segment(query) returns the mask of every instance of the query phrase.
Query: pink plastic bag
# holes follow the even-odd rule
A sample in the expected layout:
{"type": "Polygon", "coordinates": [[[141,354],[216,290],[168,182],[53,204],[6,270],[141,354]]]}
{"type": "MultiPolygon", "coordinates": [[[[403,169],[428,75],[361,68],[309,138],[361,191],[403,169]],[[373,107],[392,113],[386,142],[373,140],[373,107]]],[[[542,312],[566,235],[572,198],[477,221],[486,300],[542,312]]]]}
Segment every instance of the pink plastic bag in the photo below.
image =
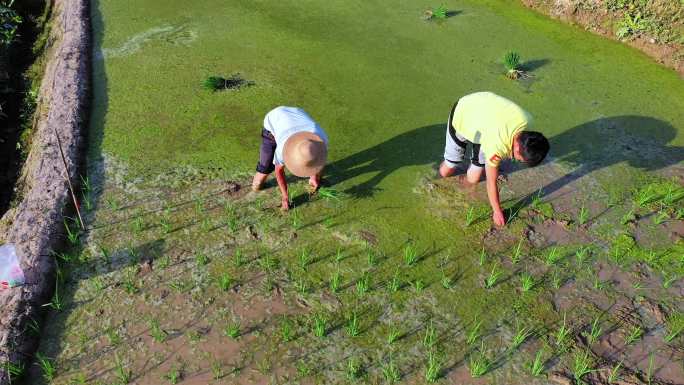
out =
{"type": "Polygon", "coordinates": [[[21,269],[14,245],[10,244],[6,244],[1,246],[0,247],[0,288],[5,289],[23,285],[25,282],[25,277],[22,269],[21,269]]]}

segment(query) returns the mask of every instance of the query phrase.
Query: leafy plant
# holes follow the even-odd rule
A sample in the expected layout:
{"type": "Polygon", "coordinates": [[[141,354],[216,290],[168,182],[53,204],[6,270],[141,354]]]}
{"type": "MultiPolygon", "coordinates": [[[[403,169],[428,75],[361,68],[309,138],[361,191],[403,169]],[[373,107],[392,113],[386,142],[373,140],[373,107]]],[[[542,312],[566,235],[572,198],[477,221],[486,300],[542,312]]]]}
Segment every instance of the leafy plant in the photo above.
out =
{"type": "Polygon", "coordinates": [[[498,280],[503,273],[503,271],[498,268],[498,263],[499,262],[495,263],[489,275],[485,280],[485,288],[491,288],[495,286],[498,281],[498,280]]]}
{"type": "Polygon", "coordinates": [[[530,370],[532,375],[536,377],[537,377],[543,374],[544,370],[543,350],[539,349],[541,350],[538,350],[533,361],[530,366],[530,370]]]}
{"type": "Polygon", "coordinates": [[[36,355],[36,363],[40,368],[42,372],[43,377],[47,383],[51,383],[53,380],[57,371],[56,367],[52,360],[46,356],[39,352],[36,355]]]}
{"type": "Polygon", "coordinates": [[[527,273],[523,273],[521,276],[521,287],[523,292],[527,292],[534,288],[535,284],[535,282],[534,278],[531,274],[527,273]]]}
{"type": "Polygon", "coordinates": [[[241,324],[239,320],[236,320],[231,322],[225,327],[224,334],[229,337],[233,339],[236,339],[240,337],[241,333],[241,324]]]}
{"type": "Polygon", "coordinates": [[[413,266],[418,260],[418,254],[415,248],[411,244],[407,244],[404,249],[404,260],[406,265],[409,266],[413,266]]]}
{"type": "Polygon", "coordinates": [[[341,275],[339,271],[339,269],[331,274],[331,276],[329,284],[330,289],[332,293],[337,293],[339,290],[341,282],[341,275]]]}
{"type": "Polygon", "coordinates": [[[582,225],[586,224],[589,218],[589,213],[588,208],[587,210],[585,206],[582,206],[579,211],[578,214],[578,225],[582,225]]]}
{"type": "Polygon", "coordinates": [[[327,323],[327,319],[322,315],[318,314],[314,314],[312,318],[312,330],[314,335],[318,337],[324,337],[326,334],[327,323]]]}
{"type": "Polygon", "coordinates": [[[428,383],[432,383],[436,382],[439,378],[441,374],[442,367],[442,363],[437,355],[434,351],[430,350],[428,353],[425,371],[425,378],[428,383]]]}
{"type": "Polygon", "coordinates": [[[634,13],[630,12],[625,12],[622,20],[618,25],[616,32],[616,36],[620,39],[624,39],[630,36],[635,35],[640,33],[646,29],[647,23],[641,12],[638,11],[634,13]]]}
{"type": "Polygon", "coordinates": [[[482,321],[475,319],[473,325],[468,332],[466,340],[467,344],[470,345],[474,344],[478,339],[480,336],[482,321]]]}
{"type": "Polygon", "coordinates": [[[360,333],[360,323],[357,316],[356,312],[353,312],[352,315],[347,321],[345,328],[349,336],[354,337],[359,335],[360,333]]]}
{"type": "Polygon", "coordinates": [[[430,323],[426,326],[423,341],[423,345],[427,348],[431,348],[436,344],[437,340],[436,330],[435,329],[431,320],[430,323]]]}
{"type": "Polygon", "coordinates": [[[474,378],[480,377],[486,374],[490,369],[492,365],[492,361],[485,355],[484,350],[484,342],[482,342],[481,349],[479,352],[472,354],[469,363],[471,376],[474,378]]]}

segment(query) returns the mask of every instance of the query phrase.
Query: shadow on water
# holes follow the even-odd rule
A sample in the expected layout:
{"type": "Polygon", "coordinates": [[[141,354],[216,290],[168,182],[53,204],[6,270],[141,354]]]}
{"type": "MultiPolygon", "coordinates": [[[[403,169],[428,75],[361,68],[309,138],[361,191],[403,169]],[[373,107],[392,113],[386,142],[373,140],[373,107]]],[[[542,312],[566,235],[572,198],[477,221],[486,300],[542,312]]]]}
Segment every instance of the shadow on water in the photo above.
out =
{"type": "MultiPolygon", "coordinates": [[[[592,172],[620,163],[626,163],[633,168],[644,171],[655,171],[678,163],[684,160],[684,148],[667,144],[676,138],[677,130],[667,122],[655,118],[632,115],[627,115],[596,119],[571,128],[560,134],[550,138],[551,148],[550,157],[555,161],[561,161],[575,166],[574,170],[542,187],[543,194],[548,195],[592,172]]],[[[442,159],[445,136],[445,123],[422,127],[396,136],[389,140],[332,163],[328,169],[330,183],[337,184],[367,174],[372,174],[368,179],[348,188],[345,192],[358,197],[372,196],[383,179],[403,167],[432,164],[436,167],[442,159]]],[[[525,204],[531,200],[531,195],[522,199],[525,204]]]]}

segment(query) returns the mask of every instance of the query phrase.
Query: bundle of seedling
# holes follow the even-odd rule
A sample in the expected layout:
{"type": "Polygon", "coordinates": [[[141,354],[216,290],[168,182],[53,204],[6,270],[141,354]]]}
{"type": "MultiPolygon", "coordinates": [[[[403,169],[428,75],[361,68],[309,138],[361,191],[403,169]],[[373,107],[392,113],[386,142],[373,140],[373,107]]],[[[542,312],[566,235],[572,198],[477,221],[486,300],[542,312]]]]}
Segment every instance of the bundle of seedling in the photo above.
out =
{"type": "Polygon", "coordinates": [[[254,85],[254,82],[246,80],[238,73],[234,73],[228,77],[216,76],[210,76],[205,79],[202,84],[205,89],[216,92],[216,91],[220,91],[232,89],[237,89],[254,85]]]}
{"type": "Polygon", "coordinates": [[[448,18],[449,14],[447,8],[442,5],[439,6],[439,7],[427,9],[424,13],[424,19],[427,20],[444,20],[448,18]]]}
{"type": "Polygon", "coordinates": [[[522,78],[526,78],[530,76],[524,71],[519,53],[514,51],[510,51],[505,54],[503,61],[504,66],[506,70],[506,76],[511,79],[516,80],[522,78]]]}

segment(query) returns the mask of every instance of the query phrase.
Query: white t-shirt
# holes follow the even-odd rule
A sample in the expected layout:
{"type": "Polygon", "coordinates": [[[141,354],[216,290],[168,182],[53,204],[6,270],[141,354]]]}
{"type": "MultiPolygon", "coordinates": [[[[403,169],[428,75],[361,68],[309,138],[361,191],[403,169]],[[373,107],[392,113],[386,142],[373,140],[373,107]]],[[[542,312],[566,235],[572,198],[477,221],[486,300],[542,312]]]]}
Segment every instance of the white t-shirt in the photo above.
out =
{"type": "Polygon", "coordinates": [[[302,109],[295,107],[280,106],[267,113],[264,120],[264,128],[273,134],[276,142],[276,148],[274,158],[274,164],[279,165],[284,164],[283,151],[287,139],[294,134],[300,132],[310,132],[315,134],[321,138],[327,147],[328,143],[328,137],[321,127],[302,109]]]}

